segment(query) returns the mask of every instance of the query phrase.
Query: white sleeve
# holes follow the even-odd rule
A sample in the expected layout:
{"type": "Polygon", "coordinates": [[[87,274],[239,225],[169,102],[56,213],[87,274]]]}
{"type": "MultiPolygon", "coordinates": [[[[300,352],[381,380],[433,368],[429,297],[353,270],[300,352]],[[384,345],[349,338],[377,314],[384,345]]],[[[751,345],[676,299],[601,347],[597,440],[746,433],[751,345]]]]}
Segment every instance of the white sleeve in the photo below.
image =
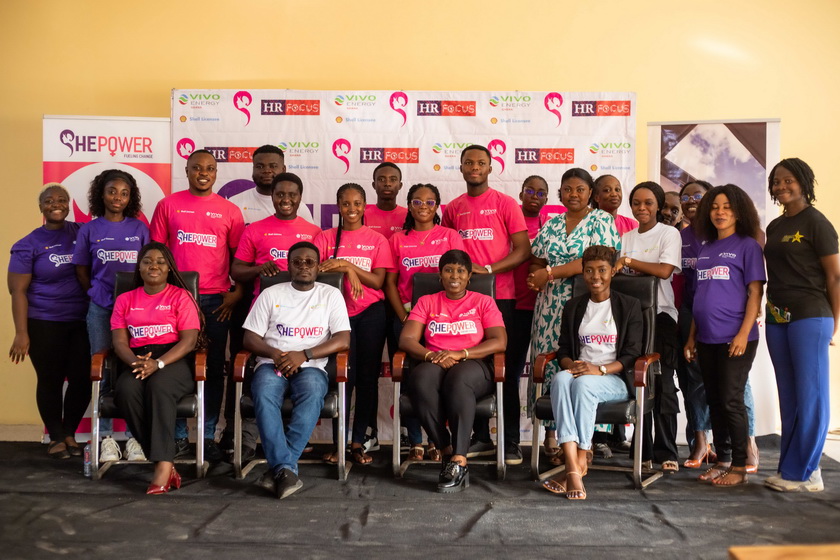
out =
{"type": "Polygon", "coordinates": [[[674,273],[681,273],[681,259],[682,241],[680,233],[675,227],[669,226],[664,226],[664,232],[660,240],[661,249],[660,256],[660,263],[675,265],[674,273]]]}
{"type": "Polygon", "coordinates": [[[272,287],[260,293],[257,299],[254,303],[242,327],[262,337],[265,336],[269,328],[269,323],[273,298],[271,296],[272,287]]]}
{"type": "Polygon", "coordinates": [[[350,324],[345,300],[340,291],[330,286],[328,292],[329,326],[330,334],[333,335],[336,333],[350,330],[350,324]]]}

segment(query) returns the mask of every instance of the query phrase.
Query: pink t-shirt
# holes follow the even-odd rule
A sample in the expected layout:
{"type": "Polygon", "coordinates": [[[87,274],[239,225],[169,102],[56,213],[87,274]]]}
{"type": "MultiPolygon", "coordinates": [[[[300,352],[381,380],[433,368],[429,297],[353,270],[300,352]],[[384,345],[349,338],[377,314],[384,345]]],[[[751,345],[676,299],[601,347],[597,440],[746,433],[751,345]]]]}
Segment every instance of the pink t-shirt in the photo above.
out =
{"type": "MultiPolygon", "coordinates": [[[[489,187],[483,194],[473,197],[465,193],[456,198],[447,205],[443,213],[442,225],[456,229],[464,239],[465,249],[477,265],[484,266],[500,261],[511,252],[511,235],[528,230],[519,205],[513,198],[489,187]]],[[[500,300],[515,298],[513,270],[496,275],[496,298],[500,300]]]]}
{"type": "Polygon", "coordinates": [[[630,231],[639,227],[638,223],[635,219],[621,215],[616,215],[615,220],[615,225],[619,235],[620,236],[624,235],[626,232],[630,231]]]}
{"type": "Polygon", "coordinates": [[[129,329],[129,346],[134,348],[152,344],[169,344],[178,342],[180,331],[195,329],[200,329],[200,323],[195,302],[187,291],[168,283],[164,290],[156,294],[150,295],[141,287],[119,295],[116,299],[111,319],[111,329],[129,329]]]}
{"type": "MultiPolygon", "coordinates": [[[[268,217],[253,223],[246,227],[235,254],[235,258],[247,263],[262,265],[270,260],[274,261],[280,270],[288,270],[288,250],[296,243],[303,241],[312,242],[317,235],[321,232],[320,228],[298,216],[293,220],[283,220],[273,216],[268,217]]],[[[259,276],[255,282],[254,295],[259,294],[259,276]]]]}
{"type": "Polygon", "coordinates": [[[411,302],[412,290],[412,276],[418,272],[426,272],[437,273],[439,260],[444,253],[452,249],[464,250],[464,244],[457,231],[436,224],[430,231],[418,231],[412,230],[407,233],[402,230],[390,237],[390,243],[395,265],[387,271],[398,273],[397,287],[401,301],[405,303],[411,302]]]}
{"type": "MultiPolygon", "coordinates": [[[[534,310],[537,292],[529,289],[527,285],[527,277],[529,273],[530,259],[528,259],[514,270],[514,279],[516,299],[516,304],[514,308],[524,310],[534,310]]],[[[546,219],[543,215],[533,217],[524,217],[528,230],[529,242],[533,242],[546,219]]]]}
{"type": "MultiPolygon", "coordinates": [[[[388,269],[394,267],[393,258],[388,241],[380,234],[373,231],[365,225],[354,231],[342,231],[340,243],[336,258],[346,260],[366,271],[371,271],[378,268],[388,269]]],[[[363,296],[355,301],[351,296],[349,280],[345,277],[344,284],[344,294],[349,317],[357,315],[374,303],[384,299],[384,294],[382,290],[376,290],[367,286],[363,285],[363,296]]],[[[335,252],[337,227],[320,232],[313,242],[319,249],[321,262],[332,258],[335,252]]]]}
{"type": "Polygon", "coordinates": [[[150,228],[151,239],[166,244],[172,252],[179,269],[183,271],[197,271],[199,275],[199,294],[213,294],[227,292],[231,285],[229,277],[230,255],[229,250],[237,247],[244,230],[244,221],[240,209],[231,202],[214,193],[206,197],[195,196],[187,190],[174,193],[164,198],[155,209],[150,228]]]}
{"type": "Polygon", "coordinates": [[[484,332],[487,328],[504,326],[502,316],[494,300],[488,296],[475,292],[467,291],[463,299],[451,300],[446,297],[445,292],[422,296],[410,313],[408,320],[418,321],[424,325],[424,334],[426,347],[433,351],[450,350],[461,350],[474,347],[484,340],[484,332]]]}
{"type": "Polygon", "coordinates": [[[385,211],[381,210],[375,205],[371,204],[366,206],[364,221],[365,225],[374,231],[383,235],[386,239],[390,239],[393,234],[402,230],[408,212],[406,208],[398,206],[392,211],[385,211]]]}

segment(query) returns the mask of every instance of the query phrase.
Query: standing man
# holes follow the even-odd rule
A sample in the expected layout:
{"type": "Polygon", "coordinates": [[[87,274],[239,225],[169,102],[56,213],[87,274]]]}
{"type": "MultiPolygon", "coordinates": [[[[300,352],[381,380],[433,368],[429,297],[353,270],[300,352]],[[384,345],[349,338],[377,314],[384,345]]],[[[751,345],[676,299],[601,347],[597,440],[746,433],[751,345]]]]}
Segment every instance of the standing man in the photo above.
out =
{"type": "MultiPolygon", "coordinates": [[[[212,191],[217,176],[217,161],[208,150],[197,150],[188,157],[186,169],[189,186],[188,190],[174,193],[164,198],[156,207],[150,227],[151,240],[164,243],[170,248],[180,270],[199,272],[200,307],[205,319],[205,332],[208,339],[208,349],[204,435],[205,456],[209,462],[219,462],[223,457],[215,441],[215,431],[219,416],[224,390],[225,358],[230,316],[237,302],[242,297],[243,287],[238,283],[232,290],[229,273],[231,260],[244,230],[243,215],[235,205],[212,191]]],[[[176,457],[188,454],[189,448],[186,422],[180,419],[176,426],[176,457]]]]}
{"type": "MultiPolygon", "coordinates": [[[[527,226],[520,207],[513,198],[490,187],[487,181],[492,170],[490,152],[485,146],[471,145],[463,150],[461,156],[461,171],[467,187],[467,192],[454,199],[443,211],[442,225],[458,230],[464,240],[465,249],[473,260],[473,274],[496,274],[496,302],[503,316],[505,327],[508,332],[515,328],[514,319],[515,300],[514,269],[530,256],[530,247],[527,226]]],[[[522,455],[519,446],[519,420],[521,407],[519,396],[519,372],[511,361],[512,353],[506,353],[506,378],[504,386],[504,425],[505,463],[513,465],[522,463],[522,455]]],[[[495,451],[490,439],[489,425],[484,421],[477,421],[474,427],[475,433],[468,457],[491,454],[495,451]]]]}
{"type": "Polygon", "coordinates": [[[328,355],[350,348],[350,324],[344,299],[339,289],[316,282],[320,260],[318,250],[310,241],[293,244],[288,253],[288,267],[292,282],[271,286],[259,295],[245,322],[244,346],[258,356],[252,387],[256,417],[269,468],[260,483],[272,489],[279,500],[289,496],[303,486],[298,476],[298,460],[317,423],[328,388],[328,377],[325,369],[328,355]],[[295,404],[290,422],[285,427],[280,409],[288,393],[295,404]]]}

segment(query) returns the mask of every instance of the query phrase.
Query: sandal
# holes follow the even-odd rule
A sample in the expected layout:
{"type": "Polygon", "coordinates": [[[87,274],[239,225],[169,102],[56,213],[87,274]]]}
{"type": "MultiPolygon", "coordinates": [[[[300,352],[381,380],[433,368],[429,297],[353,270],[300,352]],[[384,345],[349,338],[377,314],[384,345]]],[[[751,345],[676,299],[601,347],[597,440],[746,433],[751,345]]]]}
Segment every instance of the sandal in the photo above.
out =
{"type": "Polygon", "coordinates": [[[413,445],[410,449],[408,456],[408,460],[413,461],[421,461],[424,459],[424,455],[425,451],[422,445],[413,445]]]}
{"type": "Polygon", "coordinates": [[[548,478],[542,482],[542,487],[552,493],[560,495],[560,494],[564,495],[566,494],[565,479],[565,475],[562,482],[554,478],[548,478]]]}
{"type": "Polygon", "coordinates": [[[566,493],[566,498],[570,500],[585,500],[587,496],[585,488],[583,485],[583,478],[580,473],[574,471],[570,471],[566,473],[568,478],[568,475],[576,475],[580,478],[581,484],[581,490],[572,490],[567,488],[566,493]]]}
{"type": "Polygon", "coordinates": [[[716,479],[722,476],[729,470],[729,466],[719,464],[715,464],[698,477],[697,481],[704,482],[712,482],[716,479]]]}
{"type": "Polygon", "coordinates": [[[427,450],[429,460],[437,462],[442,462],[442,454],[440,450],[436,448],[435,443],[429,443],[427,450]]]}
{"type": "Polygon", "coordinates": [[[48,446],[48,457],[55,459],[69,459],[71,455],[67,448],[66,443],[62,441],[52,441],[48,446]],[[58,446],[63,446],[62,448],[57,450],[58,446]]]}
{"type": "Polygon", "coordinates": [[[679,471],[679,465],[677,461],[673,460],[669,460],[662,463],[661,467],[663,472],[670,475],[674,474],[679,471]]]}
{"type": "Polygon", "coordinates": [[[322,456],[322,460],[326,463],[334,465],[338,463],[338,451],[332,452],[327,453],[322,456]]]}
{"type": "Polygon", "coordinates": [[[69,437],[65,439],[65,445],[68,452],[72,457],[81,457],[83,453],[81,448],[73,437],[69,437]]]}
{"type": "Polygon", "coordinates": [[[546,436],[544,443],[544,453],[547,458],[550,459],[554,457],[558,454],[562,452],[562,450],[558,443],[556,437],[550,436],[546,436]]]}
{"type": "Polygon", "coordinates": [[[368,465],[373,462],[373,458],[366,454],[362,446],[361,446],[351,448],[351,456],[354,462],[360,465],[368,465]]]}
{"type": "Polygon", "coordinates": [[[748,475],[745,467],[730,467],[723,472],[723,474],[711,481],[712,485],[718,487],[730,487],[745,484],[748,482],[748,475]],[[731,476],[733,477],[741,475],[741,480],[734,482],[728,482],[727,479],[731,476]]]}

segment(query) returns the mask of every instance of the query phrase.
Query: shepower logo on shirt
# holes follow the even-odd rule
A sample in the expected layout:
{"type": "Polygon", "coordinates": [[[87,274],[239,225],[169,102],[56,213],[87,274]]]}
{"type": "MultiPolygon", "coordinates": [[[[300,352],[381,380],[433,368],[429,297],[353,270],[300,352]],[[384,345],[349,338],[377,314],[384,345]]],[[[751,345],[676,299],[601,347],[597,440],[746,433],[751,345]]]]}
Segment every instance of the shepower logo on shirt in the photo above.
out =
{"type": "MultiPolygon", "coordinates": [[[[342,256],[341,259],[350,262],[366,271],[370,271],[372,262],[371,258],[366,257],[354,256],[342,256]]],[[[371,250],[374,248],[371,246],[365,250],[371,250]]]]}
{"type": "Polygon", "coordinates": [[[161,324],[159,325],[149,325],[136,327],[131,325],[128,326],[129,333],[132,338],[155,338],[167,334],[174,333],[175,331],[172,325],[166,324],[161,324]]]}
{"type": "Polygon", "coordinates": [[[485,241],[494,239],[493,228],[476,228],[474,229],[459,230],[459,233],[464,240],[476,240],[485,241]]]}
{"type": "Polygon", "coordinates": [[[730,270],[728,266],[717,266],[711,268],[697,271],[698,280],[702,280],[717,279],[726,280],[730,279],[730,270]]]}
{"type": "Polygon", "coordinates": [[[138,252],[134,251],[115,250],[111,251],[101,249],[97,251],[97,258],[100,259],[103,264],[109,262],[136,263],[138,252]]]}
{"type": "Polygon", "coordinates": [[[282,324],[277,324],[276,327],[280,336],[286,337],[297,338],[318,337],[322,337],[324,333],[324,327],[320,326],[304,327],[295,327],[282,324]]]}
{"type": "Polygon", "coordinates": [[[288,255],[288,251],[275,248],[272,248],[269,252],[270,256],[275,260],[282,259],[286,259],[288,255]]]}
{"type": "Polygon", "coordinates": [[[55,264],[56,268],[63,264],[72,264],[72,259],[73,255],[71,254],[62,255],[56,254],[51,254],[49,257],[49,261],[55,264]]]}
{"type": "Polygon", "coordinates": [[[449,334],[453,335],[468,334],[476,334],[477,332],[475,321],[469,320],[464,320],[452,322],[441,322],[432,320],[428,325],[428,333],[433,336],[436,334],[449,334]]]}
{"type": "Polygon", "coordinates": [[[200,246],[213,247],[217,246],[217,235],[186,232],[182,230],[177,230],[177,238],[180,245],[186,243],[195,244],[200,246]]]}
{"type": "Polygon", "coordinates": [[[579,340],[581,345],[594,345],[615,344],[617,340],[617,335],[615,334],[605,335],[600,334],[596,335],[579,335],[579,340]]]}
{"type": "Polygon", "coordinates": [[[403,258],[402,263],[403,267],[407,270],[411,270],[412,268],[429,267],[437,267],[440,259],[440,255],[431,255],[427,256],[417,257],[411,258],[407,257],[403,258]]]}

